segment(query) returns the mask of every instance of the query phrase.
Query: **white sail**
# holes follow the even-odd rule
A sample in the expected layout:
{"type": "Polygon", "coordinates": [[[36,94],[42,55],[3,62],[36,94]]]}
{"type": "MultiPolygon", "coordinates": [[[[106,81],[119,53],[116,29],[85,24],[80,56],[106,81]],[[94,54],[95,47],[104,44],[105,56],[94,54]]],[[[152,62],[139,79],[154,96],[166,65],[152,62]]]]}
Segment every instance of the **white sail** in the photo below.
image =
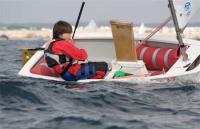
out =
{"type": "Polygon", "coordinates": [[[178,22],[179,27],[181,30],[185,30],[184,29],[188,23],[189,21],[192,17],[197,12],[200,7],[200,0],[173,0],[174,5],[175,9],[178,22]]]}

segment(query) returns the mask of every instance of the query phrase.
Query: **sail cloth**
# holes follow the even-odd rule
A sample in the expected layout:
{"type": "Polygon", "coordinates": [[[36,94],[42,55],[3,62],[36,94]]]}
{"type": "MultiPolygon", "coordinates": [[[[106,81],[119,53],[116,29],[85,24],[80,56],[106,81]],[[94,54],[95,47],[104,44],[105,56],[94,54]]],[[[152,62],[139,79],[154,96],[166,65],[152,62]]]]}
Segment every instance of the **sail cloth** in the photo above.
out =
{"type": "Polygon", "coordinates": [[[189,21],[199,9],[200,7],[200,0],[173,0],[174,5],[175,9],[178,22],[179,26],[179,28],[183,31],[184,29],[187,25],[189,21]]]}

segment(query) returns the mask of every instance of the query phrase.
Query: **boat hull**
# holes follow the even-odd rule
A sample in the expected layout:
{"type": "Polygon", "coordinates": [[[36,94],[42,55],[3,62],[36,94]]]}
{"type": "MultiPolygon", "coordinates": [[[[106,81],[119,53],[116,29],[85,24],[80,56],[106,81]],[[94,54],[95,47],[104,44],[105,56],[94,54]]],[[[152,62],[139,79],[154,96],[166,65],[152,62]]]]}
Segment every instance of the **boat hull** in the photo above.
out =
{"type": "MultiPolygon", "coordinates": [[[[186,51],[189,57],[189,61],[183,61],[181,56],[175,63],[166,73],[165,71],[155,76],[143,75],[134,75],[130,77],[126,78],[119,78],[115,79],[109,78],[97,80],[91,79],[82,80],[76,81],[81,83],[97,81],[113,81],[128,82],[132,83],[143,82],[145,82],[140,80],[145,80],[148,82],[162,82],[171,81],[192,82],[199,82],[200,66],[199,64],[196,64],[195,68],[191,70],[187,70],[195,60],[199,57],[200,53],[200,42],[195,40],[185,39],[184,38],[185,44],[186,42],[189,47],[186,51]]],[[[87,50],[90,56],[89,60],[96,61],[102,61],[102,60],[107,62],[110,63],[115,59],[115,52],[113,42],[111,37],[104,38],[102,37],[97,37],[96,39],[94,38],[91,39],[87,38],[82,38],[84,39],[79,38],[75,39],[76,45],[87,50]]],[[[17,75],[23,76],[51,80],[60,81],[64,81],[63,79],[58,76],[48,76],[37,74],[33,72],[33,67],[40,63],[41,63],[44,68],[48,66],[43,61],[42,63],[39,61],[43,59],[44,53],[43,51],[37,51],[32,57],[24,66],[17,75]]],[[[156,47],[157,45],[162,44],[164,48],[165,47],[173,47],[178,45],[177,41],[175,38],[163,37],[155,37],[148,41],[152,44],[151,45],[156,47]]],[[[138,38],[136,34],[136,40],[139,41],[145,38],[145,34],[144,36],[138,36],[138,38]]],[[[47,45],[49,43],[45,43],[43,47],[47,45]]],[[[199,63],[198,60],[197,63],[199,63]]]]}

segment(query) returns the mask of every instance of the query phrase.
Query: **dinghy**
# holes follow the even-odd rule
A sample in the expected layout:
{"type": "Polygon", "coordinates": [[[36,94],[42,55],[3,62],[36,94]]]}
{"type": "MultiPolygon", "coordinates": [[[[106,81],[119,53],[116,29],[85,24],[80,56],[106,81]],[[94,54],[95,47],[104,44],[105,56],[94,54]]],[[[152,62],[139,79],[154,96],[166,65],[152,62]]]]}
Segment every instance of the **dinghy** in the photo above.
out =
{"type": "MultiPolygon", "coordinates": [[[[74,39],[76,45],[87,50],[89,56],[89,60],[94,61],[105,61],[109,63],[110,69],[106,75],[104,79],[91,79],[79,80],[78,82],[106,81],[114,81],[129,82],[134,83],[138,79],[142,81],[146,80],[151,81],[174,81],[176,80],[186,82],[199,82],[200,68],[200,41],[182,38],[182,34],[192,16],[196,13],[200,4],[199,0],[169,0],[169,7],[172,15],[151,34],[147,36],[145,35],[133,35],[133,25],[131,22],[114,20],[110,21],[112,33],[107,35],[103,34],[87,33],[80,35],[76,35],[74,39]],[[174,23],[177,37],[155,36],[154,34],[162,28],[165,24],[171,20],[172,18],[174,23]],[[115,74],[120,71],[128,74],[122,76],[116,77],[115,74]]],[[[59,81],[65,81],[57,75],[54,70],[48,67],[44,59],[44,51],[37,51],[31,58],[23,67],[18,74],[22,76],[52,80],[59,81]]],[[[46,42],[42,47],[48,46],[49,42],[46,42]]]]}

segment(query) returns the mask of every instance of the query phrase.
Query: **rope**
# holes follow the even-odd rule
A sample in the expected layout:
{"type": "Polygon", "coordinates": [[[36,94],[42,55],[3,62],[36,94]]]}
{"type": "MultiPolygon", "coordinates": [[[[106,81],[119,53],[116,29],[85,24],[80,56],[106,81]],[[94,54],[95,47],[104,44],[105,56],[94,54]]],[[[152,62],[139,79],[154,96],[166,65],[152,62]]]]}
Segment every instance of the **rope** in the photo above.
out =
{"type": "Polygon", "coordinates": [[[162,23],[151,33],[142,41],[145,42],[148,40],[154,35],[162,28],[164,27],[162,26],[165,26],[172,18],[172,16],[169,17],[162,23]]]}

